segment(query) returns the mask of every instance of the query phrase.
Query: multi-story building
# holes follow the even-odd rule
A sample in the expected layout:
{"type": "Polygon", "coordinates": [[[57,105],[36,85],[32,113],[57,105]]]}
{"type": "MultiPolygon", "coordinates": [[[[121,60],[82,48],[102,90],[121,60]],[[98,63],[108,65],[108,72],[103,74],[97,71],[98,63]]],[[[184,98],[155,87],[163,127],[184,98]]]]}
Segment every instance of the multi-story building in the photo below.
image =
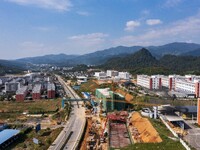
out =
{"type": "Polygon", "coordinates": [[[39,100],[41,97],[41,88],[42,88],[41,84],[35,84],[35,86],[33,88],[32,92],[32,96],[33,100],[39,100]]]}
{"type": "Polygon", "coordinates": [[[162,87],[161,81],[161,77],[158,75],[149,76],[145,75],[137,75],[137,83],[138,85],[146,88],[151,90],[156,89],[161,89],[162,87]]]}
{"type": "Polygon", "coordinates": [[[130,78],[130,74],[127,72],[119,72],[118,76],[120,79],[129,80],[130,78]]]}
{"type": "Polygon", "coordinates": [[[76,79],[77,77],[77,82],[79,85],[83,83],[86,83],[87,81],[87,77],[83,76],[77,76],[76,79]]]}
{"type": "Polygon", "coordinates": [[[28,92],[27,91],[28,87],[26,86],[24,86],[20,88],[16,91],[16,101],[24,101],[28,92]]]}
{"type": "Polygon", "coordinates": [[[108,78],[107,77],[105,72],[95,72],[95,75],[94,76],[99,80],[108,78]]]}
{"type": "Polygon", "coordinates": [[[21,78],[16,78],[18,79],[14,79],[8,82],[5,82],[5,90],[6,94],[8,92],[15,92],[21,87],[25,84],[25,80],[21,78]]]}
{"type": "Polygon", "coordinates": [[[114,77],[119,75],[119,72],[114,70],[107,70],[106,75],[109,77],[114,77]]]}
{"type": "Polygon", "coordinates": [[[188,79],[190,80],[184,79],[176,79],[175,86],[175,91],[185,92],[187,94],[193,94],[197,97],[200,97],[200,81],[195,79],[196,80],[188,79]]]}
{"type": "Polygon", "coordinates": [[[50,100],[51,99],[55,98],[55,84],[53,83],[48,83],[47,90],[47,96],[50,100]]]}

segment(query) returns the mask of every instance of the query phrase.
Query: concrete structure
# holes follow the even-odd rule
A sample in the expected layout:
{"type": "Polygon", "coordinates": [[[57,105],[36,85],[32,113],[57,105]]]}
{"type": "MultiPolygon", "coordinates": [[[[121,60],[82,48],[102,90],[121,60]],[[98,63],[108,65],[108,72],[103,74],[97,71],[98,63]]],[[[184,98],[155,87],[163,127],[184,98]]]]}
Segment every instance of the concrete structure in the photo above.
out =
{"type": "Polygon", "coordinates": [[[36,84],[33,89],[32,92],[32,96],[33,100],[37,100],[40,99],[41,95],[41,86],[42,88],[41,84],[36,84]]]}
{"type": "Polygon", "coordinates": [[[106,75],[109,77],[114,77],[119,75],[119,72],[114,70],[107,70],[106,75]]]}
{"type": "Polygon", "coordinates": [[[178,91],[183,92],[187,94],[193,94],[197,97],[200,97],[200,81],[195,79],[196,80],[192,80],[188,79],[190,80],[182,79],[176,79],[175,84],[175,91],[178,91]]]}
{"type": "Polygon", "coordinates": [[[86,83],[87,81],[87,77],[83,76],[77,76],[76,79],[77,77],[77,81],[79,85],[83,83],[86,83]]]}
{"type": "Polygon", "coordinates": [[[24,86],[20,88],[16,91],[16,101],[24,101],[28,92],[27,91],[28,87],[26,86],[24,86]]]}
{"type": "Polygon", "coordinates": [[[151,90],[156,89],[161,89],[162,87],[161,81],[161,77],[158,75],[149,76],[145,75],[137,75],[137,83],[138,85],[146,88],[151,90]]]}
{"type": "Polygon", "coordinates": [[[95,72],[95,75],[94,76],[99,80],[108,78],[107,77],[105,72],[95,72]]]}
{"type": "Polygon", "coordinates": [[[5,83],[5,90],[6,94],[8,92],[15,92],[21,87],[25,84],[25,80],[21,78],[17,78],[15,79],[10,80],[12,81],[6,82],[5,83]]]}
{"type": "Polygon", "coordinates": [[[47,96],[50,100],[51,99],[55,98],[55,87],[54,83],[48,83],[47,88],[47,96]]]}
{"type": "Polygon", "coordinates": [[[130,74],[127,72],[119,72],[118,76],[120,79],[129,80],[130,78],[130,74]]]}
{"type": "Polygon", "coordinates": [[[102,100],[103,108],[104,110],[108,112],[110,111],[119,110],[117,111],[124,110],[126,106],[125,100],[125,97],[118,93],[115,93],[108,88],[104,88],[106,89],[96,89],[96,94],[95,94],[98,99],[102,100]]]}
{"type": "MultiPolygon", "coordinates": [[[[48,149],[49,150],[58,150],[63,149],[72,150],[79,149],[79,144],[81,141],[83,135],[84,135],[86,122],[85,113],[85,108],[80,106],[84,103],[82,102],[71,102],[71,103],[73,106],[73,108],[70,113],[71,114],[69,119],[68,120],[63,126],[64,127],[56,139],[51,145],[48,149]]],[[[68,93],[68,96],[73,99],[81,99],[75,92],[71,87],[70,88],[62,78],[61,80],[61,77],[56,75],[56,76],[61,84],[62,84],[66,93],[68,93]]]]}

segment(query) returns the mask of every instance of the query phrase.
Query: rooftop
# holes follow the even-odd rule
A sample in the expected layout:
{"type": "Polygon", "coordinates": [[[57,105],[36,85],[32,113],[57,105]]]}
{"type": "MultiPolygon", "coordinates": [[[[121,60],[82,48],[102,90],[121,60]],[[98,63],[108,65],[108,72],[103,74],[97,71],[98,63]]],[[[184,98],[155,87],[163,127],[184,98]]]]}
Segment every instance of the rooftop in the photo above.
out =
{"type": "Polygon", "coordinates": [[[0,145],[12,137],[16,135],[21,131],[19,130],[10,129],[6,129],[0,132],[0,145]]]}
{"type": "Polygon", "coordinates": [[[36,84],[33,89],[32,92],[33,93],[40,93],[41,89],[41,84],[36,84]]]}
{"type": "Polygon", "coordinates": [[[17,90],[16,93],[17,94],[24,94],[25,91],[26,93],[28,86],[23,86],[17,90]]]}
{"type": "Polygon", "coordinates": [[[48,83],[47,88],[49,90],[55,90],[55,84],[53,83],[48,83]]]}

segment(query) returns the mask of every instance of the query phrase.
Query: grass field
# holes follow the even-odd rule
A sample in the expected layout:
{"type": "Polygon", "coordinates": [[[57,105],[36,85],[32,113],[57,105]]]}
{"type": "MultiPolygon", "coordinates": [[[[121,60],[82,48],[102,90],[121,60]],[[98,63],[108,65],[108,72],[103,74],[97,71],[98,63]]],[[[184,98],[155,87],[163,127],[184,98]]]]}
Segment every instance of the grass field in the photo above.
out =
{"type": "Polygon", "coordinates": [[[60,109],[61,105],[61,99],[58,99],[54,100],[41,100],[37,101],[21,102],[0,102],[0,120],[11,119],[13,118],[14,119],[21,116],[23,112],[29,112],[31,114],[51,113],[54,113],[60,109]]]}
{"type": "Polygon", "coordinates": [[[185,150],[185,149],[181,144],[179,141],[174,141],[171,139],[167,137],[173,137],[172,133],[170,132],[160,120],[154,120],[152,119],[150,120],[155,129],[157,130],[160,135],[161,139],[162,137],[163,142],[159,143],[139,143],[131,145],[123,149],[124,150],[176,150],[174,149],[179,150],[185,150]]]}

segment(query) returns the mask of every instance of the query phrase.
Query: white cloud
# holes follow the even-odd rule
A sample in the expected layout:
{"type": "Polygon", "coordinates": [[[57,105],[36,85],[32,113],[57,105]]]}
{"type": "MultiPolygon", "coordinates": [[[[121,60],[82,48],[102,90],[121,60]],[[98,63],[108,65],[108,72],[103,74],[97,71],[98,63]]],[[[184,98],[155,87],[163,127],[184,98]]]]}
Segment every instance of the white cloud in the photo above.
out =
{"type": "Polygon", "coordinates": [[[128,21],[126,24],[126,26],[124,30],[127,31],[133,31],[135,28],[136,27],[140,26],[140,22],[139,21],[135,21],[131,20],[133,21],[128,21]]]}
{"type": "Polygon", "coordinates": [[[89,12],[85,11],[80,11],[76,12],[76,13],[82,16],[89,16],[91,14],[89,12]]]}
{"type": "Polygon", "coordinates": [[[68,11],[72,6],[72,4],[70,0],[5,0],[7,1],[15,3],[21,5],[32,5],[42,8],[53,9],[59,11],[68,11]]]}
{"type": "Polygon", "coordinates": [[[68,49],[72,49],[75,51],[72,53],[80,53],[78,54],[83,53],[81,54],[85,53],[92,52],[91,50],[95,50],[105,48],[103,47],[107,44],[106,40],[107,40],[106,38],[110,35],[103,33],[90,33],[92,34],[88,34],[78,35],[72,36],[68,38],[70,40],[67,43],[66,47],[68,47],[68,49]]]}
{"type": "Polygon", "coordinates": [[[174,7],[178,5],[178,4],[182,2],[182,0],[166,0],[166,2],[164,4],[165,7],[174,7]]]}
{"type": "Polygon", "coordinates": [[[200,28],[199,23],[200,25],[200,13],[199,13],[195,16],[189,17],[161,27],[156,29],[149,30],[143,33],[141,33],[138,35],[134,35],[124,36],[118,39],[114,40],[114,45],[124,45],[128,46],[137,45],[157,45],[161,44],[166,43],[177,41],[187,41],[192,39],[193,42],[199,42],[200,28]]]}
{"type": "Polygon", "coordinates": [[[148,19],[147,21],[146,19],[146,24],[149,25],[153,25],[162,24],[162,21],[159,19],[148,19]]]}
{"type": "Polygon", "coordinates": [[[101,40],[106,37],[108,36],[108,34],[100,33],[92,33],[90,34],[86,34],[73,36],[69,37],[69,39],[74,40],[101,40]]]}

